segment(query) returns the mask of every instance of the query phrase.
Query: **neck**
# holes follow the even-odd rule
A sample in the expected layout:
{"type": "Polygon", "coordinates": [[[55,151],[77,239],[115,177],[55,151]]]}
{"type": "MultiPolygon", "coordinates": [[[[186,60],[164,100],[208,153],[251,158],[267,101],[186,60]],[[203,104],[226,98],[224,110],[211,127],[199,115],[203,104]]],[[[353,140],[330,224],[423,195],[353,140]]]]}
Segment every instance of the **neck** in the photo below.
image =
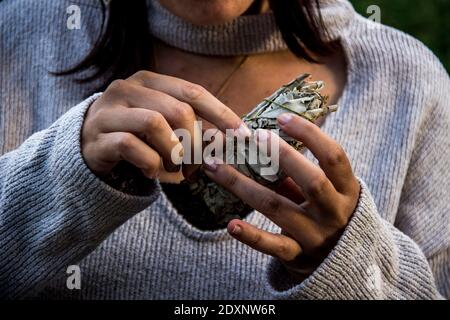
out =
{"type": "Polygon", "coordinates": [[[218,25],[197,26],[185,21],[171,13],[160,5],[158,0],[149,0],[149,22],[151,35],[156,38],[169,45],[189,52],[206,55],[211,55],[230,56],[252,54],[281,51],[288,49],[277,26],[273,14],[267,10],[268,6],[262,2],[261,7],[257,8],[253,8],[245,14],[231,21],[218,25]],[[262,14],[251,14],[253,10],[262,10],[262,14]]]}

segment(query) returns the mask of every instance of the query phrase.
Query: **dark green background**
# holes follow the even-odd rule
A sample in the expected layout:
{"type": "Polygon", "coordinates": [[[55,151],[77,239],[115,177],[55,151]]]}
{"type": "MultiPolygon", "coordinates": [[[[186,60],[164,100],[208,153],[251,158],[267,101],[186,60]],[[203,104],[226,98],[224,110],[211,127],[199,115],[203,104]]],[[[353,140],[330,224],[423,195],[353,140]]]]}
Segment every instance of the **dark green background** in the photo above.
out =
{"type": "Polygon", "coordinates": [[[450,69],[450,0],[351,0],[352,4],[359,13],[366,17],[371,15],[366,13],[368,5],[378,5],[381,9],[381,23],[392,26],[405,32],[419,39],[437,55],[445,66],[448,72],[450,69]]]}

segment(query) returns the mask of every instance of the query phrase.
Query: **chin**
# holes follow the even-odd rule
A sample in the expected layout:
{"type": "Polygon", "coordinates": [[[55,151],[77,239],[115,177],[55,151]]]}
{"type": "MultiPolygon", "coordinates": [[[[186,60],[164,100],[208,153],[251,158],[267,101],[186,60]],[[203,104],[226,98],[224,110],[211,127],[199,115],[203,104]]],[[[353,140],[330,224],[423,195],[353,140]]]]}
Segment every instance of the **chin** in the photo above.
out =
{"type": "Polygon", "coordinates": [[[165,8],[184,20],[196,25],[211,25],[224,23],[230,21],[246,12],[254,1],[255,0],[158,0],[165,8]]]}

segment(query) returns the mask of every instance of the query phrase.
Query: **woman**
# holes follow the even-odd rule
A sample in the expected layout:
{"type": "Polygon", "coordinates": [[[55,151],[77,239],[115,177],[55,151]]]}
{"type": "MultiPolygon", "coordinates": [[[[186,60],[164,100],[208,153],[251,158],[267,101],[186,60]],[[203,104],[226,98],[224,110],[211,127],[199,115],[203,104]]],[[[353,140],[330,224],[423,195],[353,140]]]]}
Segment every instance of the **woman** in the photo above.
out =
{"type": "MultiPolygon", "coordinates": [[[[422,44],[401,32],[371,22],[356,14],[347,0],[293,1],[155,0],[126,2],[112,0],[106,9],[109,19],[101,25],[102,3],[88,0],[28,3],[11,0],[1,2],[1,110],[0,207],[1,217],[0,290],[2,297],[93,298],[125,298],[330,299],[436,299],[450,296],[450,229],[448,191],[450,161],[449,148],[449,77],[438,60],[422,44]],[[274,193],[239,174],[231,167],[212,162],[203,166],[207,175],[258,210],[228,222],[227,231],[216,216],[202,224],[204,213],[192,211],[191,198],[175,186],[161,186],[158,177],[178,175],[180,164],[168,155],[181,142],[169,139],[174,129],[183,128],[194,132],[194,120],[201,117],[206,125],[247,133],[239,117],[276,89],[304,72],[326,82],[331,103],[338,102],[340,110],[315,126],[297,117],[279,117],[280,128],[291,136],[304,142],[310,152],[302,155],[280,142],[280,166],[289,175],[281,189],[274,193]],[[68,290],[66,283],[68,265],[80,265],[81,290],[68,290]],[[81,17],[80,29],[70,30],[66,26],[66,8],[75,1],[81,17]],[[84,98],[99,87],[103,93],[84,98]],[[80,85],[73,77],[85,79],[80,85]]],[[[183,174],[190,179],[197,168],[183,165],[183,174]]],[[[278,139],[261,130],[258,139],[278,139]]]]}

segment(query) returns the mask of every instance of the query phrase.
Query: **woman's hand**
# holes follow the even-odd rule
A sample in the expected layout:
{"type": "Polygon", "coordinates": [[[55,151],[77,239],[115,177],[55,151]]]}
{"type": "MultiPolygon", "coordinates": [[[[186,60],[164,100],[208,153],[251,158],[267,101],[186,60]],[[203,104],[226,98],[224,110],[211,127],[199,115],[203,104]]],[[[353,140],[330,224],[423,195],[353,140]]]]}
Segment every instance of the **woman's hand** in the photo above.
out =
{"type": "Polygon", "coordinates": [[[278,119],[281,129],[287,134],[303,143],[319,161],[319,166],[314,164],[276,135],[264,130],[257,130],[258,143],[265,140],[277,139],[279,143],[279,166],[288,176],[278,193],[268,189],[240,173],[229,165],[221,165],[217,162],[206,164],[206,172],[209,177],[226,188],[281,227],[281,234],[274,234],[259,229],[243,221],[235,219],[229,222],[228,230],[232,236],[256,250],[279,258],[295,278],[301,281],[312,273],[334,247],[354,212],[359,197],[360,187],[344,151],[335,141],[321,131],[319,127],[300,117],[285,113],[278,119]]]}
{"type": "MultiPolygon", "coordinates": [[[[141,169],[144,175],[150,178],[157,178],[161,172],[161,159],[164,164],[164,168],[169,172],[179,171],[183,155],[183,148],[173,129],[183,128],[189,131],[191,138],[191,153],[194,154],[194,148],[201,148],[201,133],[196,123],[196,115],[201,116],[222,130],[229,128],[235,129],[240,127],[242,123],[241,119],[232,111],[199,85],[193,84],[181,79],[141,70],[126,80],[117,80],[112,83],[103,94],[89,109],[82,130],[82,153],[88,167],[97,175],[106,175],[114,168],[119,161],[124,160],[141,169]],[[179,154],[173,157],[173,150],[178,150],[179,154]]],[[[192,166],[183,172],[188,175],[196,169],[192,166]]]]}

